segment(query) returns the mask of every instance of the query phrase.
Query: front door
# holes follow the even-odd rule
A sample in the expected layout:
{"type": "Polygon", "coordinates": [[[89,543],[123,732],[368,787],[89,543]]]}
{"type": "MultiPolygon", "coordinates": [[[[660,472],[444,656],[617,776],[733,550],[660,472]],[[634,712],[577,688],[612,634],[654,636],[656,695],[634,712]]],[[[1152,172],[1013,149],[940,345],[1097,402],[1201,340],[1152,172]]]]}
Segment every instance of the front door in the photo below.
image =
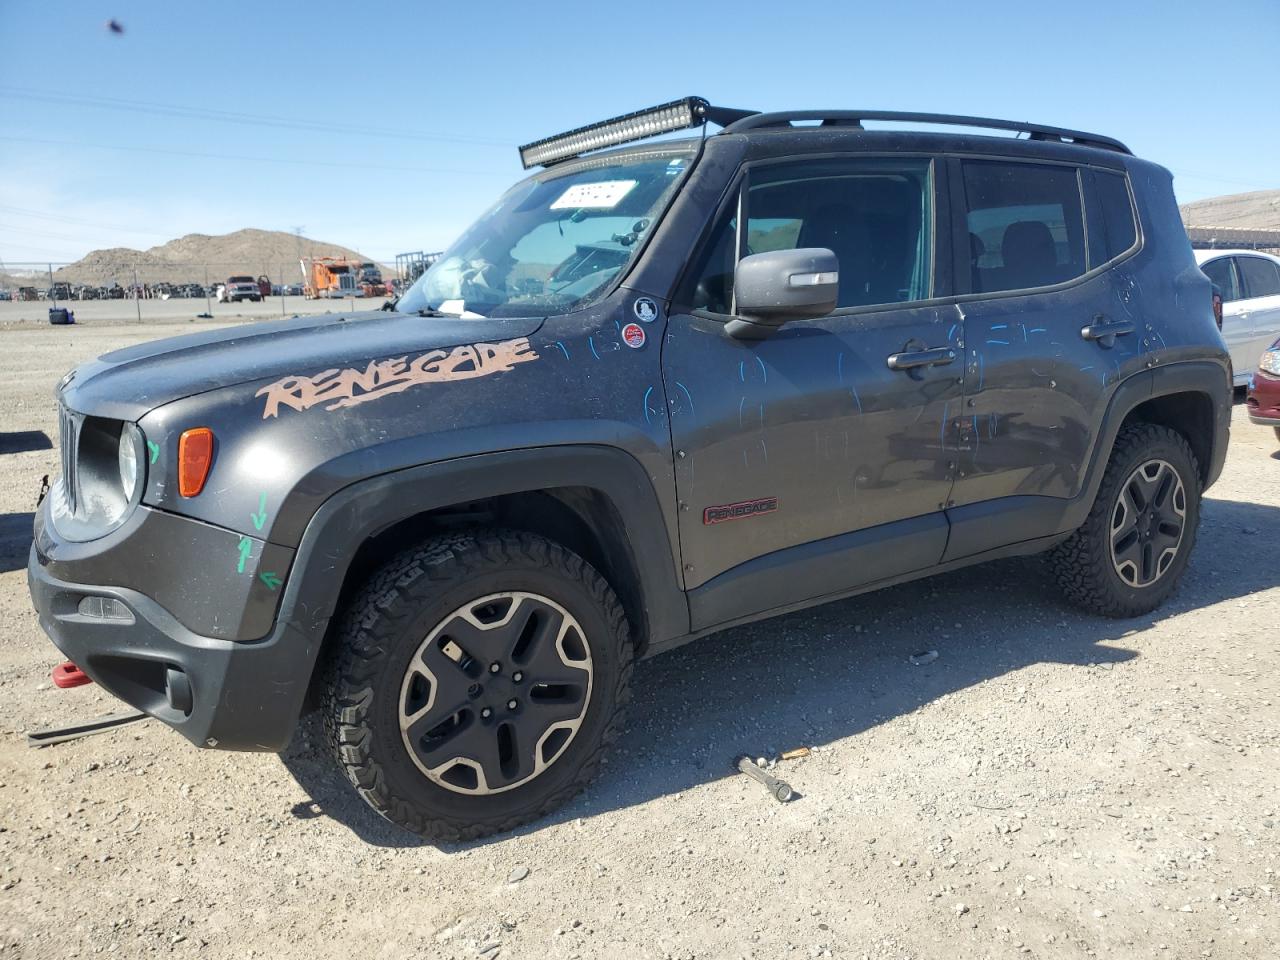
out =
{"type": "Polygon", "coordinates": [[[1252,338],[1247,356],[1247,365],[1235,368],[1237,373],[1253,373],[1263,352],[1267,350],[1280,334],[1280,268],[1274,260],[1260,256],[1240,254],[1235,258],[1242,285],[1252,330],[1252,338]]]}
{"type": "Polygon", "coordinates": [[[1225,256],[1210,260],[1202,265],[1202,271],[1213,283],[1223,300],[1223,314],[1222,333],[1230,354],[1234,374],[1239,382],[1252,373],[1258,359],[1252,353],[1255,339],[1254,328],[1235,257],[1225,256]]]}
{"type": "Polygon", "coordinates": [[[774,161],[755,165],[720,219],[683,292],[676,295],[663,352],[664,382],[670,403],[686,584],[693,591],[696,626],[721,621],[715,604],[699,604],[697,588],[732,581],[743,586],[726,610],[747,613],[796,602],[936,564],[947,542],[944,510],[951,486],[953,464],[945,446],[945,425],[961,404],[961,330],[955,307],[918,305],[932,295],[934,248],[933,162],[929,159],[861,157],[774,161]],[[829,247],[839,260],[839,307],[832,315],[788,323],[768,339],[754,343],[728,338],[723,329],[733,310],[732,275],[740,255],[797,247],[829,247]],[[768,577],[768,560],[789,549],[788,560],[810,560],[787,568],[811,571],[802,581],[781,585],[768,577]]]}

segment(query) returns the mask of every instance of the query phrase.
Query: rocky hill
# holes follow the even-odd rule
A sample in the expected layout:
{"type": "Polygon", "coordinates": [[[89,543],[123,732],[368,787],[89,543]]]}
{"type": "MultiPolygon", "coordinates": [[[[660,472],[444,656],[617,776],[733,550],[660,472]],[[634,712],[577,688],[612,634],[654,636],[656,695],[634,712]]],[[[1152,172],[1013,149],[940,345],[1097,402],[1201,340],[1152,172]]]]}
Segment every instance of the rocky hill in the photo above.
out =
{"type": "Polygon", "coordinates": [[[143,251],[127,248],[112,248],[93,251],[80,260],[55,271],[54,280],[91,285],[132,284],[135,268],[139,282],[204,282],[206,268],[211,282],[234,274],[267,275],[274,281],[300,282],[302,278],[298,262],[300,257],[327,256],[366,259],[355,251],[337,244],[319,241],[285,232],[243,229],[226,235],[191,234],[143,251]]]}
{"type": "Polygon", "coordinates": [[[1258,229],[1280,229],[1280,189],[1249,192],[1205,199],[1182,205],[1180,209],[1184,223],[1188,226],[1227,227],[1258,229]]]}

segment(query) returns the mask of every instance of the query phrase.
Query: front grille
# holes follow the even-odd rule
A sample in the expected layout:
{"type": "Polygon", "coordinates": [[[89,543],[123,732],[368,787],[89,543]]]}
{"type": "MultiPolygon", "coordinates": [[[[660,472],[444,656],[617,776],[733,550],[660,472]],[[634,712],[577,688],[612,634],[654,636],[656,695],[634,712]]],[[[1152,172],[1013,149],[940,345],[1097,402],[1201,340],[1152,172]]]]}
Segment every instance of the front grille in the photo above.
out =
{"type": "Polygon", "coordinates": [[[59,410],[60,420],[60,450],[63,485],[68,511],[74,515],[77,508],[78,485],[76,479],[76,466],[81,417],[60,404],[59,410]]]}

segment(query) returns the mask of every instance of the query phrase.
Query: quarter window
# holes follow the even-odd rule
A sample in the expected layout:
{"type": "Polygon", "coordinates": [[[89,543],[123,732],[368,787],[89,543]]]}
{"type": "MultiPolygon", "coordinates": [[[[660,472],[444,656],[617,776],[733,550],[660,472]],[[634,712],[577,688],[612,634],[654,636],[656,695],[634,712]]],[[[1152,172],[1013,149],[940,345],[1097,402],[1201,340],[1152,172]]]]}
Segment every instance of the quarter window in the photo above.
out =
{"type": "Polygon", "coordinates": [[[1135,244],[1137,235],[1132,203],[1126,177],[1120,174],[1095,171],[1095,182],[1098,201],[1102,210],[1106,242],[1106,257],[1094,257],[1095,265],[1116,257],[1128,250],[1135,244]]]}
{"type": "Polygon", "coordinates": [[[1280,271],[1274,262],[1260,257],[1248,256],[1241,256],[1236,258],[1244,289],[1243,295],[1248,299],[1280,295],[1280,271]]]}
{"type": "Polygon", "coordinates": [[[1215,286],[1223,299],[1224,303],[1228,303],[1239,300],[1241,296],[1236,271],[1233,264],[1233,258],[1227,257],[1222,257],[1210,261],[1202,265],[1201,270],[1215,286]]]}
{"type": "MultiPolygon", "coordinates": [[[[871,158],[801,161],[763,166],[752,171],[745,199],[747,222],[744,255],[805,247],[832,249],[839,262],[838,308],[904,303],[929,298],[932,271],[931,164],[929,160],[884,160],[871,158]]],[[[694,308],[727,314],[732,308],[732,278],[737,259],[737,210],[731,210],[721,219],[699,266],[690,299],[694,308]]]]}
{"type": "Polygon", "coordinates": [[[972,292],[986,293],[1039,287],[1060,283],[1082,275],[1086,270],[1082,207],[1078,174],[1074,168],[1020,163],[970,161],[962,164],[970,249],[972,292]]]}

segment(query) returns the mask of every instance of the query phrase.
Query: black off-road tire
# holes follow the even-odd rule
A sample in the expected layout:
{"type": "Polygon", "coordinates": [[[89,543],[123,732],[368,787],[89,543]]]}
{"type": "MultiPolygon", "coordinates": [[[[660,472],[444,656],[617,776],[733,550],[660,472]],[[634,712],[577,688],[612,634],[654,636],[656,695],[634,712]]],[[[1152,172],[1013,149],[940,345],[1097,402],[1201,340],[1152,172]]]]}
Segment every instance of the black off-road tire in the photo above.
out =
{"type": "Polygon", "coordinates": [[[1092,509],[1084,523],[1072,536],[1049,553],[1048,558],[1061,589],[1070,601],[1087,611],[1115,618],[1137,617],[1156,609],[1173,593],[1193,551],[1200,516],[1201,482],[1197,459],[1183,435],[1167,427],[1141,423],[1126,426],[1119,432],[1092,509]],[[1134,586],[1122,579],[1112,558],[1111,527],[1123,486],[1138,467],[1152,460],[1163,460],[1177,473],[1185,493],[1185,522],[1181,541],[1166,571],[1147,586],[1134,586]]]}
{"type": "Polygon", "coordinates": [[[633,649],[627,621],[615,593],[599,572],[578,555],[543,537],[511,530],[489,530],[437,537],[392,559],[377,571],[347,609],[326,669],[321,710],[327,738],[339,765],[362,798],[386,819],[430,840],[458,842],[506,831],[550,813],[581,791],[593,777],[605,751],[621,729],[633,663],[633,649]],[[411,757],[401,733],[402,685],[409,662],[434,627],[463,604],[502,591],[528,591],[554,600],[579,621],[594,670],[587,708],[576,733],[558,757],[533,778],[501,793],[461,795],[428,778],[411,757]]]}
{"type": "Polygon", "coordinates": [[[1280,440],[1280,426],[1277,426],[1273,428],[1278,442],[1280,440]]]}

